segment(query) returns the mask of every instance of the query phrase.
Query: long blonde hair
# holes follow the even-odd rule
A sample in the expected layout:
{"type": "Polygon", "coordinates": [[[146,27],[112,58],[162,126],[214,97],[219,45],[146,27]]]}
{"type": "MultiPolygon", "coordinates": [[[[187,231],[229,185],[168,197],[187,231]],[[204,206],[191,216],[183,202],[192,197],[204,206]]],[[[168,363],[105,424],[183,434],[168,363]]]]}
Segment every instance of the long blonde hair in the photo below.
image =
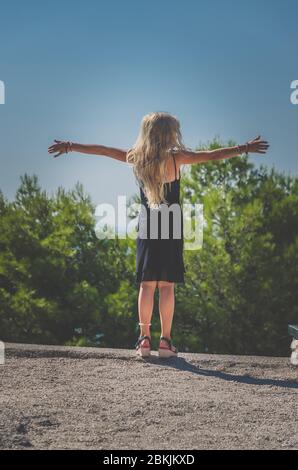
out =
{"type": "Polygon", "coordinates": [[[133,171],[138,182],[142,187],[148,201],[149,207],[155,207],[165,201],[165,193],[166,164],[173,151],[186,149],[183,142],[179,122],[175,117],[165,112],[153,112],[144,116],[141,123],[141,127],[139,135],[135,144],[127,153],[127,162],[133,164],[133,171]]]}

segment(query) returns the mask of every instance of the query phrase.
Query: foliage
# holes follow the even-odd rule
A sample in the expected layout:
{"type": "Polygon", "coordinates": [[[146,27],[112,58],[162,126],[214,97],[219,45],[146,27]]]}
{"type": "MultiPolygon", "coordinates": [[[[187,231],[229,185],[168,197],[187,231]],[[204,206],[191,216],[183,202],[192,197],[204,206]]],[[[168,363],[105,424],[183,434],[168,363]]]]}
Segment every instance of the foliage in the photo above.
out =
{"type": "MultiPolygon", "coordinates": [[[[186,284],[176,286],[176,311],[174,319],[173,337],[181,350],[216,353],[285,355],[289,353],[288,323],[297,322],[298,314],[297,294],[298,290],[298,179],[261,166],[257,168],[245,156],[186,167],[182,183],[182,202],[202,203],[204,208],[204,238],[202,250],[185,251],[186,284]]],[[[137,303],[138,285],[135,281],[135,241],[128,238],[98,239],[95,233],[95,208],[79,183],[69,192],[60,187],[52,197],[40,188],[37,175],[30,176],[24,174],[14,200],[9,202],[0,190],[0,338],[5,341],[101,346],[108,347],[132,347],[138,333],[137,303]]],[[[157,340],[159,330],[157,297],[152,332],[157,340]]],[[[216,138],[207,148],[216,148],[224,145],[216,138]]]]}

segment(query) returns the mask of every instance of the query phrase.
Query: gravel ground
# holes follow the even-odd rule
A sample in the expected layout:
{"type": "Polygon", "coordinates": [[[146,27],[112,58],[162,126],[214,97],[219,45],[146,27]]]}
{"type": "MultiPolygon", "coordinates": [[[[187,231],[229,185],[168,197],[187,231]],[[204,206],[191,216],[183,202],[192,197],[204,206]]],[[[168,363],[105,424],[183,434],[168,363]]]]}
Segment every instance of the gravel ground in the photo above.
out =
{"type": "Polygon", "coordinates": [[[291,366],[287,358],[207,355],[203,354],[180,354],[179,358],[160,360],[154,351],[152,358],[146,360],[136,357],[134,351],[121,349],[83,348],[12,344],[6,344],[6,363],[0,367],[1,380],[0,385],[1,398],[0,447],[6,449],[168,449],[298,449],[298,368],[291,366]]]}

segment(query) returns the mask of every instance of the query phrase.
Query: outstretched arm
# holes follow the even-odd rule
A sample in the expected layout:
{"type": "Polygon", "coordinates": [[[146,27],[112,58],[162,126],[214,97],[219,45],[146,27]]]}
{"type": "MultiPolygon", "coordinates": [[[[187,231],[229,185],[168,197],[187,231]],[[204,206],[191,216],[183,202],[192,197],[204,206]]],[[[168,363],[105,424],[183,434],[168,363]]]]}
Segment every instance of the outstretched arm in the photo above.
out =
{"type": "Polygon", "coordinates": [[[109,157],[126,163],[126,155],[127,151],[121,149],[99,145],[73,143],[68,141],[64,141],[54,140],[55,143],[51,145],[48,149],[48,153],[55,154],[52,156],[57,157],[65,153],[72,152],[76,152],[88,154],[99,155],[109,157]]]}
{"type": "Polygon", "coordinates": [[[214,150],[206,151],[199,151],[195,152],[189,151],[178,151],[176,159],[180,165],[185,164],[191,164],[202,163],[212,161],[216,161],[234,157],[240,155],[244,153],[252,153],[265,154],[269,146],[268,142],[263,140],[262,141],[260,136],[250,141],[245,144],[231,147],[222,148],[214,150]]]}

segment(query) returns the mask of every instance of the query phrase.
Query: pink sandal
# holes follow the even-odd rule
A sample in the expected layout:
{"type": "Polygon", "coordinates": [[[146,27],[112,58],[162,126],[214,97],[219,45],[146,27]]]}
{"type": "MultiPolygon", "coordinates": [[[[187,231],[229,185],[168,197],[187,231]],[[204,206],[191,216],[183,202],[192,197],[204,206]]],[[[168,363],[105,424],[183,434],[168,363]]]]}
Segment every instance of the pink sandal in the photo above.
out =
{"type": "Polygon", "coordinates": [[[177,357],[178,353],[178,351],[177,347],[172,344],[172,340],[163,336],[160,337],[160,342],[158,351],[159,355],[160,358],[164,358],[177,357]],[[166,346],[161,343],[161,341],[165,341],[168,345],[166,346]]]}
{"type": "MultiPolygon", "coordinates": [[[[149,336],[145,335],[140,335],[135,345],[137,355],[139,355],[142,357],[149,357],[151,354],[151,339],[149,336]]],[[[139,325],[146,325],[151,326],[151,324],[139,323],[139,325]]]]}
{"type": "Polygon", "coordinates": [[[139,337],[135,345],[137,355],[139,355],[142,357],[149,357],[151,354],[151,338],[148,336],[144,335],[139,337]]]}

